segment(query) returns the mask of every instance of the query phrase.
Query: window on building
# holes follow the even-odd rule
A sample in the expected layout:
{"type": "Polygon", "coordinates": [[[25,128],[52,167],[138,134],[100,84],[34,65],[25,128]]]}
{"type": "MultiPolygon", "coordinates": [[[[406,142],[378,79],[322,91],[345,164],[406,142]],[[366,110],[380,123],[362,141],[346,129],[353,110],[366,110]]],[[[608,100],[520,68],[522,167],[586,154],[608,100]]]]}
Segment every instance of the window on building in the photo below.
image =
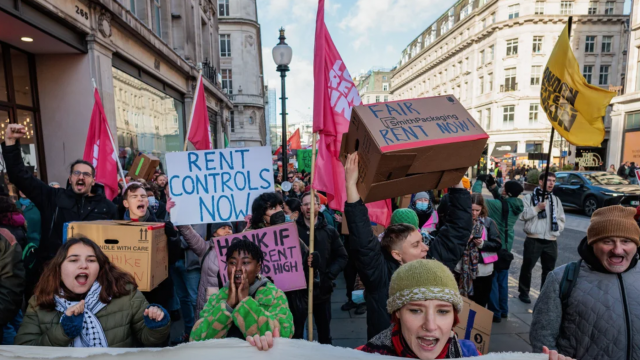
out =
{"type": "Polygon", "coordinates": [[[229,94],[233,94],[232,77],[232,69],[223,69],[221,70],[222,74],[222,88],[227,90],[228,95],[229,94]]]}
{"type": "Polygon", "coordinates": [[[495,12],[491,14],[491,22],[492,24],[496,22],[496,14],[495,12]]]}
{"type": "Polygon", "coordinates": [[[609,83],[609,76],[610,66],[608,65],[602,65],[601,67],[600,65],[599,84],[602,85],[608,85],[609,83]]]}
{"type": "Polygon", "coordinates": [[[518,54],[518,39],[510,39],[512,40],[507,40],[506,45],[506,56],[513,56],[518,54]]]}
{"type": "Polygon", "coordinates": [[[573,1],[561,1],[561,7],[560,11],[561,15],[572,15],[573,13],[573,1]]]}
{"type": "Polygon", "coordinates": [[[589,84],[592,84],[592,77],[594,65],[585,65],[583,68],[583,76],[589,84]]]}
{"type": "Polygon", "coordinates": [[[615,2],[609,1],[608,0],[605,4],[605,9],[604,14],[607,15],[612,15],[614,12],[615,2]]]}
{"type": "Polygon", "coordinates": [[[485,128],[486,130],[490,130],[491,128],[491,108],[487,108],[485,112],[485,128]]]}
{"type": "Polygon", "coordinates": [[[386,75],[385,77],[383,74],[382,79],[384,81],[386,81],[388,79],[386,75]]]}
{"type": "Polygon", "coordinates": [[[503,106],[503,126],[508,128],[512,128],[514,126],[515,118],[515,106],[513,105],[503,106]]]}
{"type": "Polygon", "coordinates": [[[494,60],[494,45],[492,45],[488,48],[487,53],[487,58],[488,56],[487,62],[490,62],[494,60]]]}
{"type": "Polygon", "coordinates": [[[604,53],[611,53],[612,51],[612,46],[613,36],[603,36],[602,41],[601,52],[604,53]]]}
{"type": "Polygon", "coordinates": [[[594,1],[590,1],[592,2],[589,2],[588,14],[590,15],[594,15],[598,13],[597,12],[598,3],[594,1]]]}
{"type": "Polygon", "coordinates": [[[221,34],[219,35],[220,41],[220,56],[223,57],[231,57],[231,47],[230,34],[221,34]]]}
{"type": "Polygon", "coordinates": [[[232,133],[235,132],[235,113],[232,109],[232,111],[230,111],[230,129],[232,133]]]}
{"type": "Polygon", "coordinates": [[[479,53],[479,62],[481,66],[485,64],[485,51],[483,50],[482,49],[479,53]]]}
{"type": "Polygon", "coordinates": [[[218,0],[219,16],[229,16],[229,0],[218,0]]]}
{"type": "Polygon", "coordinates": [[[482,21],[482,29],[485,29],[487,26],[488,20],[489,22],[488,18],[484,18],[482,21]]]}
{"type": "Polygon", "coordinates": [[[545,2],[543,1],[536,1],[535,4],[535,15],[542,15],[544,14],[545,2]]]}
{"type": "Polygon", "coordinates": [[[388,97],[386,94],[384,97],[384,102],[388,102],[388,97]]]}
{"type": "Polygon", "coordinates": [[[505,78],[504,91],[506,92],[511,91],[515,91],[517,86],[516,81],[516,68],[512,68],[508,69],[505,69],[505,78]]]}
{"type": "Polygon", "coordinates": [[[388,83],[384,83],[382,87],[382,90],[385,91],[389,91],[389,85],[388,83]]]}
{"type": "Polygon", "coordinates": [[[538,54],[542,53],[542,48],[544,36],[534,36],[533,38],[533,42],[532,51],[534,54],[538,54]]]}
{"type": "Polygon", "coordinates": [[[378,94],[375,98],[375,102],[378,103],[380,102],[380,97],[378,94]]]}
{"type": "MultiPolygon", "coordinates": [[[[636,92],[640,92],[640,71],[636,70],[636,81],[635,90],[636,92]]],[[[637,69],[640,69],[640,60],[637,64],[637,69]]]]}
{"type": "Polygon", "coordinates": [[[596,36],[586,36],[585,41],[585,53],[591,53],[595,52],[595,48],[596,36]]]}
{"type": "Polygon", "coordinates": [[[640,129],[640,113],[632,113],[626,115],[625,129],[629,130],[630,129],[640,129]]]}
{"type": "Polygon", "coordinates": [[[161,21],[161,7],[160,0],[153,0],[153,30],[156,35],[162,38],[161,21]]]}
{"type": "Polygon", "coordinates": [[[542,66],[536,65],[537,66],[532,66],[531,71],[531,81],[530,85],[535,86],[540,85],[540,82],[542,70],[542,66]]]}
{"type": "Polygon", "coordinates": [[[366,104],[369,104],[370,102],[370,96],[366,96],[366,104]]]}
{"type": "Polygon", "coordinates": [[[537,103],[532,103],[531,105],[530,103],[529,114],[529,124],[532,125],[537,124],[538,120],[539,108],[539,104],[537,103]]]}
{"type": "Polygon", "coordinates": [[[479,77],[479,93],[480,95],[484,94],[484,77],[479,77]]]}
{"type": "Polygon", "coordinates": [[[492,92],[493,88],[493,74],[491,73],[486,77],[488,77],[487,90],[488,92],[492,92]]]}
{"type": "Polygon", "coordinates": [[[508,8],[509,13],[508,14],[508,19],[512,19],[520,17],[519,16],[519,4],[513,4],[515,5],[510,5],[508,8]]]}

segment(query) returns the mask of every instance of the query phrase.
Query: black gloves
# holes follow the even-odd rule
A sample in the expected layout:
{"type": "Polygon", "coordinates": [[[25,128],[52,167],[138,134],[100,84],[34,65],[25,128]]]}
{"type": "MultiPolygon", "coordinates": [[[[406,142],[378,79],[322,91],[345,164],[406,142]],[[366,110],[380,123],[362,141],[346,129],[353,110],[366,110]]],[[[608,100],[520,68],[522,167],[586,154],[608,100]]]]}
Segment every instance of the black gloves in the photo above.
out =
{"type": "Polygon", "coordinates": [[[487,174],[489,175],[486,175],[486,179],[484,181],[488,188],[490,188],[497,184],[496,183],[495,179],[491,174],[487,174]]]}
{"type": "Polygon", "coordinates": [[[165,234],[167,237],[168,238],[174,238],[179,236],[179,232],[178,231],[171,221],[166,221],[165,224],[165,234]]]}
{"type": "Polygon", "coordinates": [[[317,269],[319,269],[320,263],[320,256],[318,252],[316,251],[315,251],[311,254],[313,257],[312,264],[312,268],[317,269]]]}

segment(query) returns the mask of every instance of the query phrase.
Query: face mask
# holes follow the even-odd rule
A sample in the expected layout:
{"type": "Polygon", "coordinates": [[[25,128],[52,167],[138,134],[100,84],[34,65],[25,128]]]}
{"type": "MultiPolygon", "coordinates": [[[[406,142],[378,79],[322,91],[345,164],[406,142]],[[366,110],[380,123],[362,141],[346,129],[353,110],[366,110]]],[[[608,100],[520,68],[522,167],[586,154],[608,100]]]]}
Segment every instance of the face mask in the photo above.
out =
{"type": "Polygon", "coordinates": [[[270,225],[276,225],[281,224],[286,222],[286,217],[284,211],[280,211],[273,213],[270,217],[270,225]]]}
{"type": "Polygon", "coordinates": [[[290,216],[290,215],[285,214],[285,222],[292,222],[292,220],[290,216]]]}
{"type": "Polygon", "coordinates": [[[416,203],[416,207],[418,210],[425,211],[428,209],[429,205],[428,203],[421,202],[417,202],[419,203],[416,203]]]}
{"type": "Polygon", "coordinates": [[[156,201],[155,197],[148,197],[149,205],[151,206],[155,206],[157,203],[157,199],[156,201]]]}
{"type": "Polygon", "coordinates": [[[320,208],[320,212],[322,212],[326,209],[325,205],[321,205],[320,208]]]}

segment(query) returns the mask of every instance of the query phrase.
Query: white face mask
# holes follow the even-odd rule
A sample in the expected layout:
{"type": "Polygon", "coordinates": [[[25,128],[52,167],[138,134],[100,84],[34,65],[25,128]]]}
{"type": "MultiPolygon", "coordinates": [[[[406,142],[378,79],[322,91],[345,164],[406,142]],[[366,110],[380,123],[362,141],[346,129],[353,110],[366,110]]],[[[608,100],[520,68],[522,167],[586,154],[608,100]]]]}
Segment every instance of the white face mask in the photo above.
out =
{"type": "Polygon", "coordinates": [[[325,205],[321,205],[320,208],[320,212],[322,212],[326,209],[325,205]]]}
{"type": "Polygon", "coordinates": [[[157,200],[152,196],[153,197],[148,197],[149,205],[151,206],[155,206],[157,204],[157,200]]]}

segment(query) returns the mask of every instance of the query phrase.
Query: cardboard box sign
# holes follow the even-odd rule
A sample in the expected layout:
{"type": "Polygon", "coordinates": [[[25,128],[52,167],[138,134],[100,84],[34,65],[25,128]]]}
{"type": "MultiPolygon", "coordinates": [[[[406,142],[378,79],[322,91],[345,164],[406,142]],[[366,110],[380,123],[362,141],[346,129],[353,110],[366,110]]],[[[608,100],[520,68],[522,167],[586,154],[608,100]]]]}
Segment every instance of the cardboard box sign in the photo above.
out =
{"type": "Polygon", "coordinates": [[[469,167],[477,163],[489,137],[453,95],[372,104],[353,107],[348,133],[343,136],[341,152],[341,159],[344,164],[348,155],[358,150],[360,171],[358,185],[359,194],[365,203],[391,198],[430,189],[441,189],[457,184],[469,167]]]}
{"type": "Polygon", "coordinates": [[[154,173],[156,169],[160,164],[160,160],[156,157],[152,155],[142,154],[135,158],[130,168],[128,173],[133,179],[137,179],[141,178],[147,181],[152,181],[154,173]]]}
{"type": "Polygon", "coordinates": [[[68,239],[74,237],[85,237],[95,242],[109,258],[112,263],[133,276],[140,291],[149,291],[155,288],[168,277],[168,257],[167,240],[164,230],[164,223],[140,223],[128,221],[90,221],[88,222],[73,222],[65,224],[63,238],[68,239]]]}
{"type": "Polygon", "coordinates": [[[480,306],[467,298],[463,297],[463,310],[459,315],[460,322],[454,329],[459,339],[464,339],[472,341],[476,346],[479,352],[486,355],[488,353],[493,317],[493,313],[487,309],[480,306]]]}

